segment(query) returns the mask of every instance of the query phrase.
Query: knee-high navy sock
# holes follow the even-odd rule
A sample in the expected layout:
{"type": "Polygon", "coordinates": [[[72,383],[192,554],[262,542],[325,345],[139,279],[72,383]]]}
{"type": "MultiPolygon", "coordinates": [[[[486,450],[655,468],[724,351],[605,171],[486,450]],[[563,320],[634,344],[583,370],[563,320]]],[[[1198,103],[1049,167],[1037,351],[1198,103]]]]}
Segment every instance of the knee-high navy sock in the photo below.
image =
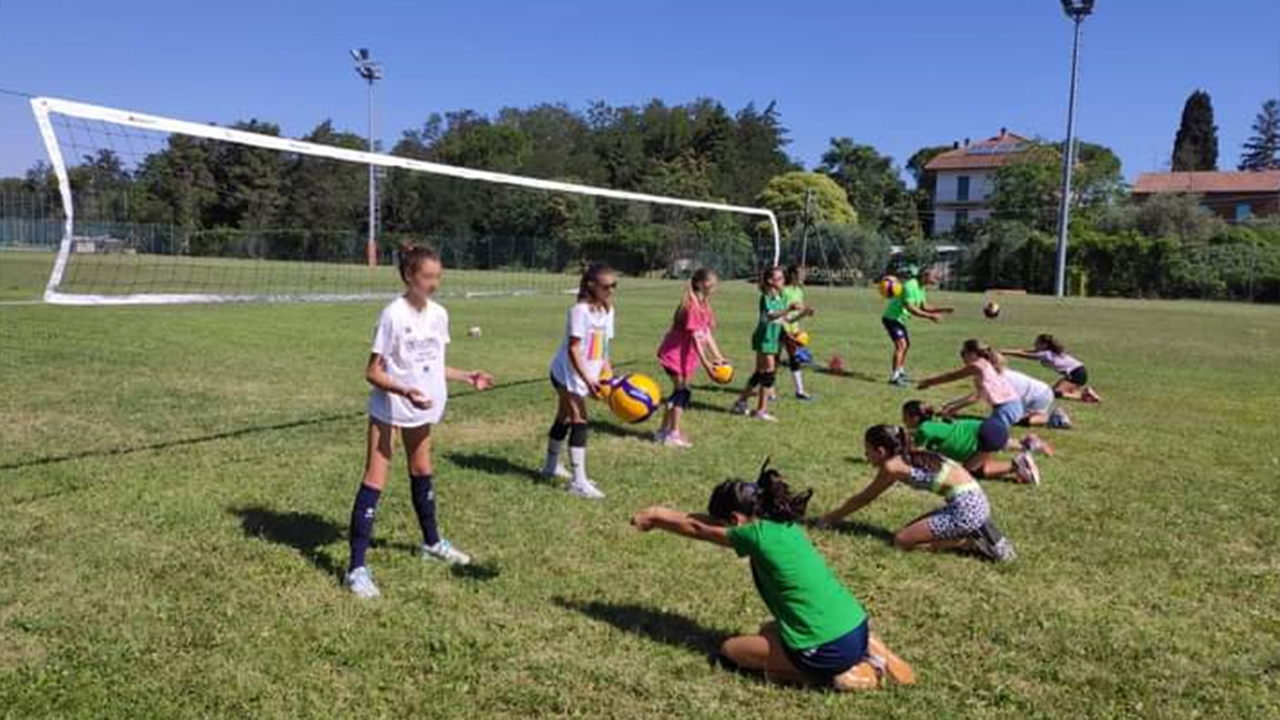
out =
{"type": "Polygon", "coordinates": [[[413,504],[424,538],[424,542],[428,545],[436,545],[440,539],[436,518],[436,506],[433,485],[433,476],[429,474],[423,475],[410,475],[413,504]]]}
{"type": "Polygon", "coordinates": [[[356,495],[351,514],[349,532],[350,558],[348,571],[365,566],[365,555],[372,542],[372,536],[377,506],[380,496],[380,490],[362,484],[356,495]]]}

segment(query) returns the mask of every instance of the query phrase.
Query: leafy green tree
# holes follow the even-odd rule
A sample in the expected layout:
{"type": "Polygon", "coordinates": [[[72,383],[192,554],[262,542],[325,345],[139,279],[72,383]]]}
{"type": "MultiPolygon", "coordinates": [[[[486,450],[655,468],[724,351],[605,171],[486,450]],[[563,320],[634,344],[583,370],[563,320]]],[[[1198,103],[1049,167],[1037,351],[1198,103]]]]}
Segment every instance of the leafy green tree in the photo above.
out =
{"type": "MultiPolygon", "coordinates": [[[[1021,222],[1044,232],[1052,232],[1056,226],[1061,187],[1062,150],[1060,145],[1040,142],[1033,144],[997,170],[992,200],[994,218],[1021,222]]],[[[1077,162],[1073,177],[1073,204],[1087,217],[1118,200],[1123,192],[1123,180],[1119,158],[1107,147],[1081,141],[1076,154],[1077,162]]]]}
{"type": "MultiPolygon", "coordinates": [[[[858,144],[848,137],[831,138],[829,148],[823,155],[817,171],[826,174],[844,189],[861,222],[876,228],[884,228],[888,220],[894,216],[889,209],[899,212],[907,209],[907,188],[892,163],[892,158],[880,154],[870,145],[858,144]]],[[[914,206],[908,211],[914,215],[914,206]]]]}
{"type": "Polygon", "coordinates": [[[1207,92],[1198,89],[1188,97],[1183,110],[1179,129],[1176,134],[1172,157],[1172,170],[1177,171],[1210,171],[1217,170],[1218,149],[1217,128],[1215,124],[1211,98],[1207,92]]]}
{"type": "Polygon", "coordinates": [[[784,231],[797,226],[804,220],[807,199],[812,191],[813,221],[840,224],[854,224],[857,220],[857,215],[843,188],[825,174],[801,171],[790,171],[774,177],[765,185],[758,198],[760,205],[773,211],[784,231]]]}
{"type": "Polygon", "coordinates": [[[1240,170],[1247,171],[1280,170],[1280,100],[1270,99],[1264,103],[1252,126],[1253,134],[1245,144],[1239,166],[1240,170]]]}

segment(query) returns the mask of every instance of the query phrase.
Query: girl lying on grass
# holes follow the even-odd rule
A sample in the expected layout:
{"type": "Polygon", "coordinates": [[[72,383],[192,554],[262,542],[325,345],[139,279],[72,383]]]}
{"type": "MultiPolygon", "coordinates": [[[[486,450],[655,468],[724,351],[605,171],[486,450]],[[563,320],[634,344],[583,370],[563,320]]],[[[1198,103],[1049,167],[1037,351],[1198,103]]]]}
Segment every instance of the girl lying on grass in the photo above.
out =
{"type": "Polygon", "coordinates": [[[1038,470],[1030,456],[1036,453],[1053,454],[1053,447],[1034,434],[1029,434],[1020,442],[1010,437],[1003,450],[1015,453],[1012,461],[994,459],[991,453],[978,452],[982,420],[970,418],[943,418],[933,407],[918,400],[910,400],[902,406],[903,425],[910,431],[913,446],[942,455],[963,465],[977,479],[1007,479],[1020,483],[1035,483],[1039,481],[1038,470]]]}
{"type": "Polygon", "coordinates": [[[796,523],[803,516],[812,491],[793,495],[779,472],[767,469],[767,462],[757,482],[727,481],[717,486],[710,498],[707,518],[657,506],[635,513],[631,523],[643,533],[655,528],[730,548],[749,559],[756,588],[775,620],[762,626],[758,634],[732,637],[722,643],[717,660],[731,668],[762,673],[770,681],[828,686],[841,691],[879,689],[886,677],[901,685],[914,683],[913,669],[870,632],[866,610],[842,585],[796,523]]]}
{"type": "Polygon", "coordinates": [[[1061,342],[1051,334],[1040,334],[1035,339],[1032,348],[1024,350],[1012,349],[1001,351],[1006,355],[1018,358],[1038,361],[1041,365],[1058,373],[1059,377],[1053,387],[1055,396],[1090,403],[1101,403],[1101,397],[1089,384],[1089,373],[1081,361],[1065,352],[1065,348],[1061,342]]]}
{"type": "Polygon", "coordinates": [[[983,490],[970,473],[953,460],[933,452],[916,450],[906,429],[898,426],[878,425],[868,428],[864,436],[866,459],[877,468],[877,474],[870,484],[838,508],[822,516],[819,521],[820,525],[831,526],[868,505],[897,482],[918,490],[935,493],[945,499],[944,506],[917,518],[895,533],[892,543],[900,549],[961,550],[974,551],[996,562],[1012,561],[1016,556],[1013,546],[991,522],[989,502],[983,490]]]}

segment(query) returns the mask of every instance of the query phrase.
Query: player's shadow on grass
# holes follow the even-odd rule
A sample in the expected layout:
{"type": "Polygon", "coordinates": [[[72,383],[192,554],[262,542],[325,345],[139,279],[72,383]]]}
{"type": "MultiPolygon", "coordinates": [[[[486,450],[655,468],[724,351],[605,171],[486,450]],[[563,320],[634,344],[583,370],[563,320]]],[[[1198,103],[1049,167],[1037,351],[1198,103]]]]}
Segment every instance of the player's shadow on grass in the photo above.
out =
{"type": "Polygon", "coordinates": [[[597,420],[588,420],[588,426],[591,431],[615,437],[648,440],[652,438],[652,431],[641,430],[635,428],[597,420]]]}
{"type": "Polygon", "coordinates": [[[814,373],[832,377],[845,378],[871,383],[878,383],[882,381],[868,373],[862,371],[846,369],[840,372],[835,372],[824,367],[810,366],[810,368],[814,373]]]}
{"type": "Polygon", "coordinates": [[[691,400],[690,403],[690,408],[703,411],[717,412],[727,414],[733,414],[731,407],[727,406],[717,405],[695,400],[691,400]]]}
{"type": "Polygon", "coordinates": [[[255,538],[292,548],[307,561],[328,575],[339,576],[344,569],[324,551],[324,547],[344,539],[345,534],[339,525],[317,513],[282,512],[263,507],[230,508],[229,512],[239,517],[243,534],[247,537],[255,538]]]}
{"type": "Polygon", "coordinates": [[[547,480],[543,477],[538,469],[518,464],[500,456],[480,453],[454,452],[449,452],[442,455],[443,459],[460,468],[498,476],[515,476],[523,478],[537,484],[548,484],[547,480]]]}
{"type": "Polygon", "coordinates": [[[893,546],[894,533],[885,528],[855,520],[844,520],[831,525],[828,529],[837,533],[867,537],[880,541],[888,545],[893,546]]]}
{"type": "Polygon", "coordinates": [[[560,607],[578,612],[596,620],[607,623],[621,630],[671,646],[697,652],[706,655],[714,652],[729,634],[708,628],[689,618],[673,613],[629,603],[615,603],[600,601],[580,601],[554,596],[553,601],[560,607]]]}

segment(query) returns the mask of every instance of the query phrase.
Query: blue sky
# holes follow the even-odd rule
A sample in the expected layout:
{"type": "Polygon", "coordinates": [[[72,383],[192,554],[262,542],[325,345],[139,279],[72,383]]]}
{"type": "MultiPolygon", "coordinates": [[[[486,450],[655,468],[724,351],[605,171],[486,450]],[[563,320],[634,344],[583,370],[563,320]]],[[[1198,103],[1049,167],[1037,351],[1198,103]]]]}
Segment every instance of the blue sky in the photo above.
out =
{"type": "MultiPolygon", "coordinates": [[[[1057,139],[1063,132],[1071,28],[1055,0],[844,0],[761,3],[722,1],[489,0],[377,1],[226,0],[0,0],[0,87],[203,121],[227,122],[252,117],[279,122],[287,134],[302,134],[324,119],[364,132],[364,89],[350,68],[349,48],[368,45],[388,68],[380,91],[380,137],[389,140],[433,112],[464,107],[484,111],[561,100],[578,109],[597,98],[616,104],[641,103],[653,97],[680,103],[705,94],[733,108],[776,100],[793,141],[788,151],[808,167],[814,166],[831,136],[847,136],[875,146],[901,163],[918,147],[992,135],[1001,128],[1057,139]]],[[[1196,87],[1211,92],[1220,131],[1220,166],[1233,168],[1262,100],[1280,95],[1280,3],[1275,0],[1097,0],[1097,14],[1086,23],[1079,125],[1082,138],[1112,146],[1122,158],[1126,177],[1166,165],[1182,104],[1196,87]]],[[[44,154],[24,99],[0,94],[0,174],[18,174],[44,154]]]]}

